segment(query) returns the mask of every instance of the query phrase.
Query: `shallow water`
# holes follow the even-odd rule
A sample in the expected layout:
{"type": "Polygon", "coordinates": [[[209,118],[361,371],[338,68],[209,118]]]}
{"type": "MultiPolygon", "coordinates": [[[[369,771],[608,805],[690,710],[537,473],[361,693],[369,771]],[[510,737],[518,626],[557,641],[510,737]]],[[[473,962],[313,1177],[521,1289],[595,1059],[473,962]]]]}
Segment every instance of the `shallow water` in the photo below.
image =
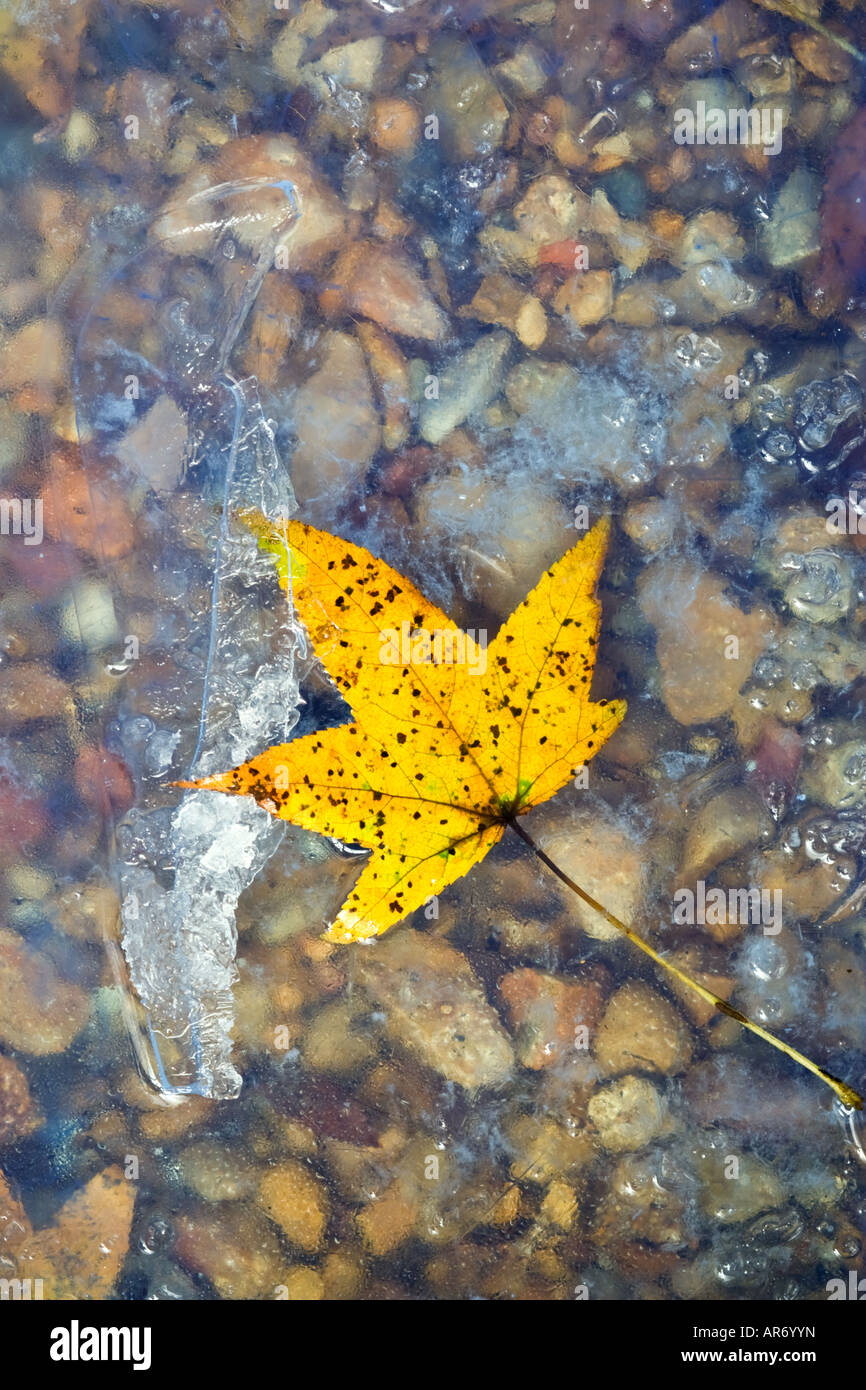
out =
{"type": "Polygon", "coordinates": [[[62,19],[48,5],[8,5],[0,21],[6,143],[0,202],[0,488],[0,752],[0,1170],[0,1269],[79,1296],[128,1299],[822,1299],[862,1261],[865,1153],[861,1125],[823,1083],[669,981],[508,835],[472,873],[371,947],[335,947],[319,939],[358,875],[358,851],[273,820],[250,801],[182,792],[169,783],[233,766],[273,743],[345,721],[348,711],[314,661],[270,566],[236,518],[243,506],[313,522],[379,554],[466,628],[491,635],[542,574],[602,514],[612,518],[594,696],[628,698],[626,722],[572,785],[526,818],[532,836],[564,871],[707,987],[862,1092],[866,1079],[864,624],[864,391],[862,13],[847,4],[813,6],[834,38],[753,2],[461,3],[124,6],[80,3],[62,19]],[[677,140],[700,110],[764,110],[772,143],[677,140]],[[87,1189],[102,1241],[74,1240],[64,1206],[87,1189]]]}

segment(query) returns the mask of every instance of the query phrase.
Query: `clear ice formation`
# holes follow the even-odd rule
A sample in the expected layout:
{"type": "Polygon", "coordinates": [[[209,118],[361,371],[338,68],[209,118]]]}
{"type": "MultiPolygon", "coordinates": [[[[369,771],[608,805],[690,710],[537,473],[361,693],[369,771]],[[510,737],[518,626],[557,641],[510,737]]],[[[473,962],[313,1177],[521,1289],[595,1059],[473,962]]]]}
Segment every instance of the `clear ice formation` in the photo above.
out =
{"type": "MultiPolygon", "coordinates": [[[[148,1014],[160,1088],[226,1099],[238,1094],[242,1079],[231,1061],[236,938],[235,913],[238,899],[277,848],[285,827],[250,800],[188,791],[171,817],[168,846],[175,877],[170,887],[162,887],[154,873],[135,860],[121,863],[123,946],[132,982],[148,1014]],[[161,1039],[172,1041],[174,1082],[163,1058],[161,1039]]],[[[258,549],[255,539],[231,520],[242,507],[253,505],[271,518],[287,517],[294,505],[286,472],[280,470],[270,429],[264,420],[253,380],[228,384],[237,415],[227,458],[223,520],[214,569],[212,618],[198,743],[190,773],[199,777],[244,761],[268,743],[277,727],[285,740],[298,717],[298,685],[294,667],[296,633],[288,600],[277,631],[276,656],[262,662],[257,640],[255,586],[272,571],[272,561],[258,549]]]]}
{"type": "MultiPolygon", "coordinates": [[[[186,429],[183,466],[165,488],[149,492],[146,507],[164,535],[165,571],[158,576],[161,615],[151,659],[160,671],[178,671],[148,703],[133,680],[120,702],[116,742],[135,772],[142,791],[135,806],[113,830],[122,909],[122,946],[131,983],[144,1009],[149,1046],[136,1048],[140,1062],[166,1098],[192,1093],[226,1100],[239,1094],[241,1078],[231,1059],[237,901],[277,848],[285,827],[249,799],[186,791],[167,804],[166,783],[227,768],[288,737],[297,720],[300,701],[295,663],[304,646],[288,595],[278,592],[272,563],[237,517],[243,509],[256,509],[274,521],[286,520],[296,508],[287,469],[277,456],[272,428],[263,415],[255,378],[237,381],[229,369],[231,350],[273,258],[273,247],[301,214],[291,185],[281,185],[287,210],[264,239],[247,274],[228,284],[218,309],[195,293],[201,278],[170,250],[153,245],[112,275],[107,288],[155,301],[159,348],[145,353],[131,333],[110,321],[98,296],[82,329],[76,363],[76,395],[83,456],[109,467],[126,487],[153,486],[158,469],[127,444],[154,406],[186,429]],[[203,556],[212,585],[209,612],[192,612],[189,596],[201,575],[192,567],[203,556]],[[186,532],[179,500],[198,500],[198,555],[186,532]],[[136,382],[133,405],[115,389],[117,380],[136,382]]],[[[195,196],[212,231],[215,263],[234,259],[231,208],[257,181],[246,180],[195,196]],[[221,225],[212,208],[229,208],[221,225]]],[[[124,585],[115,579],[115,601],[122,609],[124,585]]]]}

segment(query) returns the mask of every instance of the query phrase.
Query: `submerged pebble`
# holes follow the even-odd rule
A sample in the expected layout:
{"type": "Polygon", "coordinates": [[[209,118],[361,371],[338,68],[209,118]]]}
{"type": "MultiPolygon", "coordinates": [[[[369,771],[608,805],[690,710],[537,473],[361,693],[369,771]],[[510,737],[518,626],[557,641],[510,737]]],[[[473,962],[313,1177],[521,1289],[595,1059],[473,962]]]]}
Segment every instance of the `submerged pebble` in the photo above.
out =
{"type": "Polygon", "coordinates": [[[33,1097],[24,1071],[10,1057],[0,1056],[0,1148],[20,1142],[41,1126],[43,1117],[33,1097]]]}
{"type": "Polygon", "coordinates": [[[395,1040],[448,1080],[453,1081],[470,1091],[502,1084],[511,1074],[513,1065],[511,1045],[497,1017],[485,999],[479,982],[465,958],[443,941],[414,932],[397,932],[363,954],[357,965],[358,978],[372,998],[386,1013],[386,1028],[395,1040]]]}
{"type": "Polygon", "coordinates": [[[615,1153],[640,1149],[671,1128],[664,1098],[651,1082],[639,1076],[625,1076],[598,1091],[588,1104],[587,1115],[605,1149],[615,1153]]]}
{"type": "Polygon", "coordinates": [[[48,957],[30,947],[14,931],[2,930],[0,934],[0,1040],[19,1051],[40,1056],[64,1052],[86,1023],[90,1006],[88,995],[80,986],[62,977],[48,957]]]}
{"type": "Polygon", "coordinates": [[[683,1071],[692,1057],[693,1046],[689,1029],[675,1008],[651,987],[639,981],[622,987],[611,997],[596,1033],[593,1048],[594,1055],[605,1075],[615,1075],[633,1068],[666,1074],[683,1071]]]}

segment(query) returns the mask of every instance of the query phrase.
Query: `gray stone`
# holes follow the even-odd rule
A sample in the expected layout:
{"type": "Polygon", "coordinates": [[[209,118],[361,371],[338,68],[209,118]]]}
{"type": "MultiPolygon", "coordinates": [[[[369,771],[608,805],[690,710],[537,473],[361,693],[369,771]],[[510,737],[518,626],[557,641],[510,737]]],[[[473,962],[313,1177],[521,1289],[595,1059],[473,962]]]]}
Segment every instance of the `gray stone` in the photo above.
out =
{"type": "Polygon", "coordinates": [[[504,331],[497,331],[480,337],[471,348],[460,354],[438,378],[438,399],[423,400],[420,411],[420,432],[423,439],[432,444],[437,444],[472,414],[481,409],[498,393],[503,378],[504,364],[511,342],[510,335],[504,331]]]}
{"type": "Polygon", "coordinates": [[[770,218],[763,228],[762,242],[764,254],[770,265],[779,268],[798,264],[820,249],[818,206],[820,194],[820,180],[809,170],[802,166],[794,171],[779,192],[770,218]]]}

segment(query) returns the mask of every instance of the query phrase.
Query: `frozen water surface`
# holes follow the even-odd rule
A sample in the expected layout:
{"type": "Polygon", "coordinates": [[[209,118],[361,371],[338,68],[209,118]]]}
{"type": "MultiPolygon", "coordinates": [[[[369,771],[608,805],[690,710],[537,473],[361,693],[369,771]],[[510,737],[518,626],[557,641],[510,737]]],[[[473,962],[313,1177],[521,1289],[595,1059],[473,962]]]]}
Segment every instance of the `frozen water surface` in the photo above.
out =
{"type": "MultiPolygon", "coordinates": [[[[242,762],[270,741],[285,741],[298,717],[299,694],[295,666],[299,637],[288,596],[262,621],[258,586],[274,584],[272,567],[238,517],[247,508],[280,523],[295,510],[291,484],[274,446],[273,430],[263,416],[254,377],[238,382],[223,370],[262,280],[258,266],[238,294],[228,297],[206,333],[193,330],[188,300],[176,299],[158,365],[127,348],[94,306],[80,345],[79,419],[95,416],[94,451],[110,448],[111,425],[87,387],[105,378],[107,351],[135,367],[130,415],[115,453],[128,478],[143,478],[157,496],[150,524],[156,526],[189,469],[205,474],[216,517],[209,530],[210,609],[191,638],[191,658],[176,717],[187,724],[198,711],[198,731],[185,776],[198,777],[242,762]]],[[[281,841],[283,826],[253,803],[192,792],[184,795],[166,827],[166,810],[139,805],[118,831],[117,870],[121,889],[122,945],[133,987],[145,1008],[152,1051],[145,1064],[165,1094],[190,1092],[224,1099],[238,1094],[242,1078],[231,1062],[237,901],[281,841]]],[[[149,721],[146,744],[130,743],[145,775],[158,776],[178,767],[183,732],[164,723],[149,721]]],[[[172,585],[169,552],[162,620],[168,642],[186,618],[187,587],[180,568],[172,585]]],[[[206,216],[224,198],[231,204],[262,185],[254,180],[218,187],[190,201],[215,238],[223,228],[206,216]]],[[[296,200],[289,184],[279,188],[287,206],[261,252],[272,260],[277,232],[298,219],[296,200]]],[[[166,260],[153,251],[151,261],[163,271],[166,260]]],[[[103,294],[125,278],[121,269],[103,294]]],[[[165,332],[165,314],[155,318],[165,332]]]]}

